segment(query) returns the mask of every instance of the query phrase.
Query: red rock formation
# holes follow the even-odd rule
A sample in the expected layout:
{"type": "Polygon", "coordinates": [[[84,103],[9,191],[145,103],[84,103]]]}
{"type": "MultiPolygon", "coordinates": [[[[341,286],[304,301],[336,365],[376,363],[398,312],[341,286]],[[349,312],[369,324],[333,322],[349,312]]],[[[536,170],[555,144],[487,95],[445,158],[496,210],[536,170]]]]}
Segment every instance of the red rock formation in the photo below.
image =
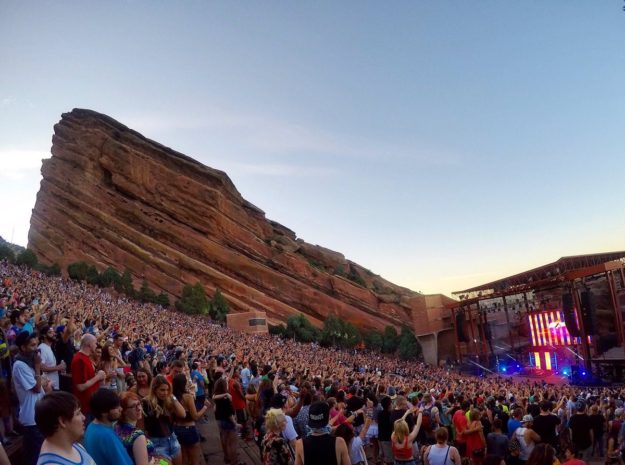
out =
{"type": "Polygon", "coordinates": [[[334,313],[362,328],[382,328],[388,324],[414,323],[413,316],[426,304],[419,294],[393,284],[348,260],[341,254],[303,241],[291,230],[265,218],[264,212],[243,198],[226,174],[148,139],[107,116],[88,110],[76,109],[65,114],[55,128],[51,158],[43,161],[43,178],[31,220],[29,245],[45,263],[58,262],[65,271],[68,263],[81,260],[93,263],[101,270],[109,265],[121,270],[130,269],[137,282],[145,278],[156,292],[164,291],[177,298],[186,283],[202,282],[210,296],[219,287],[234,311],[264,310],[272,322],[283,321],[291,314],[302,312],[318,326],[328,314],[334,313]]]}

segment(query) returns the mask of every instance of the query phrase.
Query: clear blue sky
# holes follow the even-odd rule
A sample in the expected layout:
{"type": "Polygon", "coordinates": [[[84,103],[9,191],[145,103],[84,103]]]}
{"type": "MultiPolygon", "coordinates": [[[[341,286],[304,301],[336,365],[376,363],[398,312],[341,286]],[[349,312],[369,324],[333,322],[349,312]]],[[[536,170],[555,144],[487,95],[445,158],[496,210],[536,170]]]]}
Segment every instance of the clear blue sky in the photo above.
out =
{"type": "Polygon", "coordinates": [[[0,235],[26,245],[30,214],[38,188],[40,160],[49,156],[52,129],[62,113],[78,106],[103,112],[158,141],[228,173],[243,196],[307,241],[334,249],[392,281],[429,294],[459,290],[555,260],[559,256],[625,249],[625,14],[622,0],[334,2],[82,1],[44,1],[0,0],[0,194],[4,202],[0,235]]]}

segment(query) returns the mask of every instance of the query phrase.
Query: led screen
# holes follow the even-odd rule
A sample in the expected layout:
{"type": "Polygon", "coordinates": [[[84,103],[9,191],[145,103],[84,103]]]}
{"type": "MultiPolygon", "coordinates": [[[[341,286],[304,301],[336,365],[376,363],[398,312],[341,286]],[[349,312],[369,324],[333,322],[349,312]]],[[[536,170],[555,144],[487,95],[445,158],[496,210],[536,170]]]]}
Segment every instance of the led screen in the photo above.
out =
{"type": "Polygon", "coordinates": [[[529,321],[531,338],[533,346],[565,346],[579,344],[581,339],[577,337],[571,337],[565,323],[562,311],[556,310],[532,314],[529,315],[529,321]]]}

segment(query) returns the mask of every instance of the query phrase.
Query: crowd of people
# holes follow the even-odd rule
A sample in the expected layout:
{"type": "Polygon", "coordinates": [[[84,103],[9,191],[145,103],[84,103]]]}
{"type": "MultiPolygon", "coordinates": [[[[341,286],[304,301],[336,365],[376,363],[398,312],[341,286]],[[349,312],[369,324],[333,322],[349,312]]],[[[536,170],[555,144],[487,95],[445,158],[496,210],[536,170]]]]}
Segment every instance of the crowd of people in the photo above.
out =
{"type": "MultiPolygon", "coordinates": [[[[0,442],[7,444],[18,432],[23,438],[25,464],[196,465],[202,462],[200,424],[212,416],[216,421],[225,463],[238,465],[240,440],[257,442],[264,465],[366,464],[485,465],[581,465],[596,456],[609,465],[621,464],[625,437],[624,390],[620,388],[586,388],[496,377],[475,377],[366,350],[342,350],[265,335],[248,335],[218,325],[203,317],[189,316],[151,304],[143,304],[107,290],[0,262],[0,442]]],[[[0,449],[0,465],[9,461],[0,449]]]]}

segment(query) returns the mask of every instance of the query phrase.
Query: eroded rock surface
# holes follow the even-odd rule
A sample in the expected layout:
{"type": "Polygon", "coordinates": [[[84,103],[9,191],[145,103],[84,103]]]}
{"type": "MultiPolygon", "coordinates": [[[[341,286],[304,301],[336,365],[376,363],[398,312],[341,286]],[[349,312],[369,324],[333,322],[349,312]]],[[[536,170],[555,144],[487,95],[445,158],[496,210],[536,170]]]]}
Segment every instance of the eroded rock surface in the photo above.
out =
{"type": "Polygon", "coordinates": [[[389,282],[345,258],[342,254],[304,241],[288,228],[266,218],[264,212],[243,198],[224,172],[205,166],[191,158],[148,139],[107,116],[88,110],[77,109],[63,115],[61,121],[55,125],[51,158],[43,161],[43,178],[32,215],[28,246],[46,263],[58,262],[64,271],[68,263],[81,260],[96,264],[100,271],[109,265],[121,270],[130,269],[137,285],[145,278],[156,292],[165,291],[176,300],[185,284],[201,281],[210,296],[219,287],[234,311],[264,310],[272,322],[285,321],[289,315],[302,311],[317,326],[328,314],[334,313],[362,328],[382,328],[388,324],[413,324],[413,317],[426,308],[423,296],[389,282]]]}

